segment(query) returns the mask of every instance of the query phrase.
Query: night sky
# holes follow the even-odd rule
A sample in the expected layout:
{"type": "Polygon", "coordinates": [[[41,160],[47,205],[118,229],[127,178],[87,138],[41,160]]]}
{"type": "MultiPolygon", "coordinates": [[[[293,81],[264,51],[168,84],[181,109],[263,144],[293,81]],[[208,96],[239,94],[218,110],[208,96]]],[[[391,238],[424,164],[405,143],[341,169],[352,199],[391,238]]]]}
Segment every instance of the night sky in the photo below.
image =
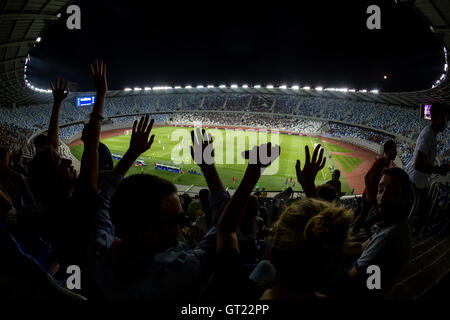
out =
{"type": "Polygon", "coordinates": [[[99,57],[108,64],[109,89],[122,89],[126,87],[204,85],[236,84],[285,85],[344,87],[359,89],[379,89],[383,91],[410,91],[428,89],[442,75],[444,66],[443,46],[419,15],[405,4],[388,1],[310,1],[286,2],[282,1],[260,2],[241,1],[177,2],[173,1],[156,4],[152,1],[104,1],[81,0],[73,2],[81,7],[81,30],[67,30],[66,25],[66,13],[43,33],[41,42],[32,49],[28,72],[31,83],[46,89],[48,80],[60,76],[67,77],[81,91],[93,90],[88,73],[88,64],[99,57]],[[381,30],[367,30],[367,6],[375,3],[381,7],[381,30]]]}

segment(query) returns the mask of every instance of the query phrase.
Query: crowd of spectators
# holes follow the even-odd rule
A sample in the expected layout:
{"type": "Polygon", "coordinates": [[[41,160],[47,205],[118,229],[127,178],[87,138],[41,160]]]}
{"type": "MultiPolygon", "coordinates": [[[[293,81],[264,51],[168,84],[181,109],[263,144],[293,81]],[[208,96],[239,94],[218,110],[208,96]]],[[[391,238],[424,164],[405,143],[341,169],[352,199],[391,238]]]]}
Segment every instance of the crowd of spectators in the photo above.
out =
{"type": "MultiPolygon", "coordinates": [[[[129,107],[131,112],[118,121],[134,121],[128,149],[114,167],[103,170],[106,162],[113,163],[108,148],[100,143],[100,134],[107,104],[111,111],[118,110],[119,103],[106,104],[107,84],[106,67],[102,61],[97,61],[89,67],[97,97],[83,129],[84,148],[79,172],[75,171],[66,146],[60,147],[61,130],[61,119],[74,118],[73,112],[65,115],[64,101],[68,94],[68,84],[60,78],[52,85],[53,105],[45,120],[49,131],[34,141],[36,152],[29,164],[9,159],[9,149],[22,144],[21,136],[6,140],[5,148],[0,148],[0,240],[2,300],[31,298],[48,299],[75,298],[73,291],[92,300],[157,300],[207,302],[273,300],[302,300],[307,301],[381,299],[394,285],[410,261],[411,241],[408,221],[410,181],[404,170],[387,166],[380,174],[376,190],[376,220],[363,239],[350,238],[352,223],[359,206],[357,197],[338,203],[341,194],[340,171],[334,170],[332,180],[321,186],[315,186],[316,175],[325,167],[326,159],[322,145],[300,151],[295,167],[296,178],[304,193],[303,199],[293,199],[292,189],[287,189],[275,197],[273,206],[277,211],[271,218],[261,198],[263,194],[256,186],[265,169],[283,153],[282,147],[268,143],[253,147],[242,155],[248,162],[243,176],[232,197],[225,188],[214,164],[213,140],[209,132],[197,128],[192,131],[192,158],[208,185],[194,200],[185,194],[179,197],[176,186],[168,180],[148,174],[137,174],[125,177],[138,158],[152,147],[155,136],[151,134],[155,122],[167,121],[169,114],[156,114],[152,120],[149,115],[132,115],[138,108],[137,104],[129,107]],[[384,274],[376,285],[379,290],[370,290],[367,284],[371,275],[365,271],[376,263],[384,274]],[[66,271],[74,267],[82,276],[73,278],[66,271]]],[[[327,125],[322,121],[299,119],[285,116],[263,116],[248,112],[215,112],[174,113],[172,122],[189,124],[202,123],[222,125],[226,123],[277,128],[301,133],[319,131],[327,125]]],[[[173,111],[184,102],[197,104],[199,99],[188,100],[175,96],[167,96],[156,101],[155,111],[164,103],[171,104],[173,111]]],[[[362,129],[330,124],[328,129],[336,134],[359,135],[362,129]]],[[[20,129],[3,124],[0,132],[8,136],[13,129],[24,134],[20,129]]],[[[228,99],[233,106],[239,105],[244,96],[235,96],[228,99]]],[[[265,102],[259,101],[255,108],[265,108],[265,102]]],[[[243,103],[252,109],[250,98],[243,103]]],[[[304,110],[315,107],[307,103],[304,110]]]]}
{"type": "MultiPolygon", "coordinates": [[[[203,123],[209,125],[238,125],[276,128],[280,130],[295,131],[303,130],[305,134],[321,132],[336,137],[348,136],[382,144],[388,137],[372,130],[330,122],[327,130],[324,122],[281,117],[282,114],[293,114],[330,120],[336,120],[358,124],[404,136],[412,140],[417,139],[417,135],[429,122],[419,118],[418,110],[404,107],[346,100],[284,95],[220,94],[200,93],[190,94],[149,94],[110,98],[105,100],[104,116],[112,119],[112,123],[133,122],[138,116],[123,116],[129,115],[168,111],[193,111],[197,110],[208,111],[228,111],[245,112],[245,114],[228,114],[208,112],[204,114],[197,113],[181,114],[169,114],[157,116],[157,122],[165,122],[171,119],[173,123],[203,123]],[[272,117],[251,114],[260,112],[274,113],[272,117]]],[[[19,139],[26,153],[32,153],[24,139],[31,137],[32,133],[46,129],[48,125],[48,115],[51,111],[50,104],[10,108],[0,108],[0,117],[6,123],[12,124],[24,130],[9,130],[9,139],[19,139]]],[[[63,101],[60,121],[62,125],[86,121],[93,107],[76,107],[72,101],[63,101]]],[[[449,136],[450,130],[449,127],[438,139],[438,156],[441,161],[449,161],[450,139],[445,139],[449,136]]],[[[83,123],[60,128],[61,139],[69,139],[83,128],[83,123]]],[[[405,166],[411,159],[413,146],[403,143],[399,145],[399,156],[405,166]]]]}

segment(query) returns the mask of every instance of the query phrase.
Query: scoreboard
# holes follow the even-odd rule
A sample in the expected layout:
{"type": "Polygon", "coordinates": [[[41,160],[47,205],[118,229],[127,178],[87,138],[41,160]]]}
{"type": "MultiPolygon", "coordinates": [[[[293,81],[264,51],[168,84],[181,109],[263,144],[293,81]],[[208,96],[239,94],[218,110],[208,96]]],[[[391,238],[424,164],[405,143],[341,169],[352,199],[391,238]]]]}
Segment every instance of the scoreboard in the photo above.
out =
{"type": "Polygon", "coordinates": [[[93,105],[95,102],[95,96],[86,96],[84,97],[77,97],[76,100],[76,105],[77,107],[88,106],[93,105]]]}
{"type": "Polygon", "coordinates": [[[420,117],[427,120],[431,120],[431,104],[421,104],[420,113],[420,117]]]}

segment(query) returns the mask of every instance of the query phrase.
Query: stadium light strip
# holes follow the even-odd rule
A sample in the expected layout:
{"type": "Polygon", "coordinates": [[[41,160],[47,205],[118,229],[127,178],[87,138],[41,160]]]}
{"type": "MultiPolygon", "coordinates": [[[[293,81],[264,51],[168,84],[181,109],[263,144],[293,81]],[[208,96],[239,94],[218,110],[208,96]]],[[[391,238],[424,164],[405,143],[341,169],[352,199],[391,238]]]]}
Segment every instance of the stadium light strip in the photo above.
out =
{"type": "MultiPolygon", "coordinates": [[[[339,88],[323,88],[322,86],[318,86],[314,88],[307,86],[300,87],[299,85],[294,85],[289,88],[288,86],[284,84],[278,87],[271,84],[265,86],[268,89],[298,90],[301,89],[306,90],[327,91],[347,93],[348,92],[372,93],[376,94],[380,93],[378,89],[374,89],[369,91],[367,89],[355,90],[357,89],[339,88]]],[[[172,87],[170,86],[156,86],[154,87],[146,87],[143,89],[139,87],[134,87],[133,89],[128,87],[123,90],[126,91],[139,91],[143,90],[148,91],[156,91],[178,89],[183,89],[183,87],[179,86],[172,87]]],[[[190,85],[185,85],[184,89],[202,89],[206,88],[210,89],[219,88],[223,89],[228,87],[224,84],[222,84],[217,87],[213,85],[207,85],[206,87],[202,85],[198,85],[194,87],[190,85]]],[[[442,74],[441,78],[435,82],[435,85],[440,83],[446,76],[446,74],[442,74]]],[[[236,89],[240,86],[236,84],[231,84],[229,88],[236,89]]],[[[259,89],[263,86],[260,85],[255,85],[251,88],[259,89]]],[[[245,84],[241,88],[249,88],[249,85],[245,84]]],[[[448,68],[448,64],[445,64],[445,70],[449,69],[448,68]]],[[[26,74],[23,76],[26,77],[26,74]]]]}

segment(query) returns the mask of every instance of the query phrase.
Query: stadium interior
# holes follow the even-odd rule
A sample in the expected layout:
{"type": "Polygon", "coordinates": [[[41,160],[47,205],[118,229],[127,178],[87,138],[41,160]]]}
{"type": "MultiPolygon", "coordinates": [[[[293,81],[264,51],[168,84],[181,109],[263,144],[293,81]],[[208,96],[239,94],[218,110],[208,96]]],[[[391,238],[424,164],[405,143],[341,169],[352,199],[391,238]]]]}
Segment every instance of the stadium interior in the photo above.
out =
{"type": "MultiPolygon", "coordinates": [[[[297,86],[253,86],[230,84],[217,86],[153,87],[134,87],[108,91],[105,98],[101,128],[101,138],[113,154],[114,165],[122,160],[127,150],[134,122],[149,114],[155,122],[155,129],[186,127],[189,131],[196,127],[247,130],[251,129],[276,131],[286,135],[311,137],[322,143],[326,149],[336,147],[332,157],[327,153],[331,167],[325,168],[330,179],[334,169],[340,169],[344,195],[339,195],[337,201],[341,207],[356,211],[360,209],[365,173],[379,155],[383,155],[383,144],[390,139],[397,145],[396,167],[407,170],[409,164],[414,161],[416,142],[420,134],[430,123],[420,114],[425,104],[450,103],[450,81],[448,77],[447,51],[450,46],[450,4],[444,0],[410,0],[417,13],[435,30],[436,36],[441,37],[445,59],[444,75],[429,90],[410,92],[381,92],[370,90],[297,86]],[[356,152],[366,152],[369,156],[357,163],[347,173],[339,156],[346,156],[339,148],[351,148],[356,152]],[[121,149],[116,150],[108,139],[122,135],[126,137],[121,149]]],[[[0,148],[9,150],[11,159],[17,153],[26,167],[36,155],[35,139],[49,131],[49,122],[53,106],[52,90],[35,87],[27,78],[27,65],[30,60],[29,50],[44,36],[46,29],[73,1],[5,0],[0,8],[0,148]]],[[[449,205],[450,175],[431,175],[430,198],[430,211],[425,230],[412,238],[411,260],[391,289],[383,298],[390,300],[424,300],[449,298],[450,272],[450,209],[449,205]]],[[[42,261],[28,252],[27,245],[20,242],[21,237],[8,229],[7,214],[1,214],[0,241],[8,246],[1,245],[0,254],[7,259],[12,255],[22,265],[19,272],[29,272],[25,279],[18,281],[12,266],[1,266],[0,297],[24,297],[74,300],[95,299],[96,293],[65,289],[65,280],[42,266],[42,261]]],[[[94,108],[94,92],[70,92],[62,103],[59,121],[59,153],[62,158],[70,159],[76,172],[82,171],[82,132],[87,125],[94,108]],[[88,105],[80,105],[79,98],[85,98],[88,105]]],[[[148,156],[135,161],[128,175],[147,172],[171,180],[175,185],[183,207],[187,212],[190,202],[199,203],[199,194],[207,184],[198,165],[180,166],[150,150],[148,156]],[[183,180],[175,180],[181,175],[185,176],[183,180]]],[[[292,159],[292,174],[280,177],[279,189],[272,184],[260,192],[264,184],[260,182],[251,192],[258,195],[261,212],[265,212],[257,241],[263,241],[284,207],[307,196],[295,178],[295,159],[292,159]],[[294,194],[285,197],[287,188],[294,188],[294,194]]],[[[437,137],[435,159],[438,166],[450,163],[450,128],[449,124],[437,137]]],[[[183,227],[185,241],[191,249],[200,241],[194,234],[195,226],[190,222],[183,227]]],[[[234,172],[225,177],[218,165],[219,172],[224,180],[225,189],[232,197],[238,190],[234,172]]],[[[419,209],[419,195],[412,191],[408,206],[408,218],[414,217],[419,209]]],[[[162,150],[170,140],[167,135],[161,140],[157,134],[154,144],[162,150]]],[[[364,229],[355,236],[363,242],[371,238],[364,229]]],[[[238,182],[243,179],[245,167],[236,175],[238,182]]],[[[185,146],[190,147],[190,137],[185,146]]]]}

